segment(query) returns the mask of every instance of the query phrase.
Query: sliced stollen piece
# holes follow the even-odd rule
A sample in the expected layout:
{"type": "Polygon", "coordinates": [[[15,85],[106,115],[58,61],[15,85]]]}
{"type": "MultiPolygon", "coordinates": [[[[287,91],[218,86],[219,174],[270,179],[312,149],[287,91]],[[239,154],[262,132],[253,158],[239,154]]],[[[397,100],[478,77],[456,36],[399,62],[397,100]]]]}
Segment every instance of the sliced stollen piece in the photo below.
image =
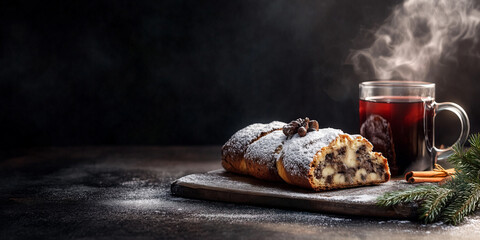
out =
{"type": "Polygon", "coordinates": [[[279,158],[283,148],[283,144],[286,140],[286,137],[282,130],[276,130],[260,138],[256,141],[249,145],[246,151],[244,156],[246,164],[248,174],[257,178],[265,180],[276,181],[283,181],[278,174],[276,163],[277,159],[279,158]]]}
{"type": "Polygon", "coordinates": [[[340,130],[329,128],[325,128],[317,131],[309,132],[305,137],[301,137],[296,134],[288,141],[283,144],[283,152],[277,163],[277,170],[282,179],[288,183],[317,191],[324,190],[376,184],[388,181],[390,178],[390,173],[387,161],[380,153],[372,152],[373,145],[366,139],[358,135],[352,136],[344,133],[340,130]]]}
{"type": "Polygon", "coordinates": [[[272,122],[267,124],[262,124],[258,123],[250,125],[236,132],[224,145],[221,150],[222,156],[222,166],[228,171],[243,174],[248,174],[248,171],[244,157],[245,152],[248,146],[255,141],[265,135],[273,131],[282,129],[285,123],[277,121],[272,122]]]}

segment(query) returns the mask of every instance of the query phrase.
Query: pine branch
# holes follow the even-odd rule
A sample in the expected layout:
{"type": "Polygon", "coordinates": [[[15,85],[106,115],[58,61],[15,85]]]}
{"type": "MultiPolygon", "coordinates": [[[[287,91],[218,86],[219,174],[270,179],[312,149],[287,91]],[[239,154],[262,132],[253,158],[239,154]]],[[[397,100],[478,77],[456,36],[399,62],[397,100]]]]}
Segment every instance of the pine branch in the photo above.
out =
{"type": "MultiPolygon", "coordinates": [[[[480,150],[480,133],[476,133],[478,134],[474,134],[470,136],[469,140],[470,146],[471,144],[472,149],[476,151],[476,150],[480,150]]],[[[479,151],[477,151],[478,154],[479,151]]]]}
{"type": "Polygon", "coordinates": [[[433,222],[438,219],[444,208],[451,199],[454,194],[453,190],[445,188],[438,188],[435,192],[427,196],[420,210],[422,214],[419,219],[423,219],[425,223],[433,222]]]}
{"type": "Polygon", "coordinates": [[[455,149],[455,153],[450,157],[449,161],[454,164],[456,169],[464,175],[474,182],[478,182],[480,178],[480,134],[475,134],[470,137],[469,141],[471,148],[465,151],[461,147],[455,146],[454,151],[455,149]]]}
{"type": "Polygon", "coordinates": [[[436,193],[438,186],[433,185],[431,186],[422,186],[405,190],[392,192],[387,193],[377,199],[377,205],[386,207],[396,205],[401,203],[405,203],[417,201],[421,200],[430,195],[436,193]]]}
{"type": "Polygon", "coordinates": [[[454,225],[459,224],[468,215],[480,208],[480,134],[474,134],[469,138],[470,148],[466,150],[459,146],[454,146],[454,154],[449,157],[449,162],[452,163],[456,170],[455,177],[447,181],[444,185],[440,186],[436,185],[420,186],[404,190],[387,193],[377,199],[377,205],[386,207],[404,203],[416,202],[420,204],[419,213],[419,218],[428,223],[441,220],[454,225]]]}
{"type": "Polygon", "coordinates": [[[479,207],[480,195],[480,184],[473,184],[469,183],[471,184],[466,184],[459,189],[458,188],[458,193],[459,193],[456,197],[456,201],[446,208],[442,218],[448,223],[451,223],[455,225],[459,223],[469,214],[475,211],[479,207]]]}

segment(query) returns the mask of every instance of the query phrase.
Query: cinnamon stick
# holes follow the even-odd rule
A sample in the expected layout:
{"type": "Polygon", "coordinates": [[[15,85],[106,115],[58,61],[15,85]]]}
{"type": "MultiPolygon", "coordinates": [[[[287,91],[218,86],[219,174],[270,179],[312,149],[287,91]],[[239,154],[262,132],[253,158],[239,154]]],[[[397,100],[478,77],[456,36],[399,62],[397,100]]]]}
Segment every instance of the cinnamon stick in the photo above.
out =
{"type": "Polygon", "coordinates": [[[444,179],[437,184],[442,185],[444,184],[451,179],[455,177],[455,175],[451,175],[453,176],[448,176],[444,178],[442,178],[444,179]]]}
{"type": "Polygon", "coordinates": [[[409,180],[409,179],[414,177],[419,178],[417,177],[424,178],[442,178],[455,174],[455,169],[453,168],[444,170],[422,171],[414,171],[408,172],[405,176],[405,178],[408,182],[409,180]]]}
{"type": "Polygon", "coordinates": [[[448,177],[412,177],[407,180],[410,183],[416,183],[433,182],[440,182],[447,178],[448,177]]]}

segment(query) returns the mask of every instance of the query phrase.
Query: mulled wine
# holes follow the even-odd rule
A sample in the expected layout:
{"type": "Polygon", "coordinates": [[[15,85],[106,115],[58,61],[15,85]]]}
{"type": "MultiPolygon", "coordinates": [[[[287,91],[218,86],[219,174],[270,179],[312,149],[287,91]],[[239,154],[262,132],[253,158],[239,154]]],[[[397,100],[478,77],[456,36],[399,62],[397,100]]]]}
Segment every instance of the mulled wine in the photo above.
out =
{"type": "Polygon", "coordinates": [[[377,97],[368,98],[359,102],[360,127],[360,133],[372,142],[375,151],[381,152],[388,160],[392,175],[399,175],[411,170],[426,170],[432,166],[430,154],[427,148],[431,146],[432,142],[433,128],[433,116],[432,99],[413,96],[381,96],[377,97]]]}

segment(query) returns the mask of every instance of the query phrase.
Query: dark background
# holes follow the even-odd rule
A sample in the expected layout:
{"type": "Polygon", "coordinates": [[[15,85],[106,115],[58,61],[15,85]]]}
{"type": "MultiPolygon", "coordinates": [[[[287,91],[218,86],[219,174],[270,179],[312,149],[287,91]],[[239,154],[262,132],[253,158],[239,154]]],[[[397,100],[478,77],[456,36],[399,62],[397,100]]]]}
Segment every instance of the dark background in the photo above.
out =
{"type": "MultiPolygon", "coordinates": [[[[321,127],[336,127],[352,133],[358,132],[358,80],[350,65],[344,64],[351,50],[369,46],[373,39],[371,33],[382,24],[398,1],[373,0],[357,1],[338,0],[300,1],[279,0],[185,1],[178,0],[156,1],[17,1],[0,2],[0,137],[3,148],[42,146],[99,145],[155,145],[222,144],[237,130],[251,123],[281,120],[286,122],[299,117],[308,116],[319,121],[321,127]]],[[[479,130],[480,110],[475,108],[479,88],[475,82],[480,74],[458,74],[475,70],[476,65],[460,64],[453,70],[441,75],[437,82],[437,101],[455,101],[465,108],[472,123],[472,133],[479,130]]],[[[451,118],[438,126],[453,133],[442,139],[449,144],[458,132],[457,121],[451,118]]]]}

